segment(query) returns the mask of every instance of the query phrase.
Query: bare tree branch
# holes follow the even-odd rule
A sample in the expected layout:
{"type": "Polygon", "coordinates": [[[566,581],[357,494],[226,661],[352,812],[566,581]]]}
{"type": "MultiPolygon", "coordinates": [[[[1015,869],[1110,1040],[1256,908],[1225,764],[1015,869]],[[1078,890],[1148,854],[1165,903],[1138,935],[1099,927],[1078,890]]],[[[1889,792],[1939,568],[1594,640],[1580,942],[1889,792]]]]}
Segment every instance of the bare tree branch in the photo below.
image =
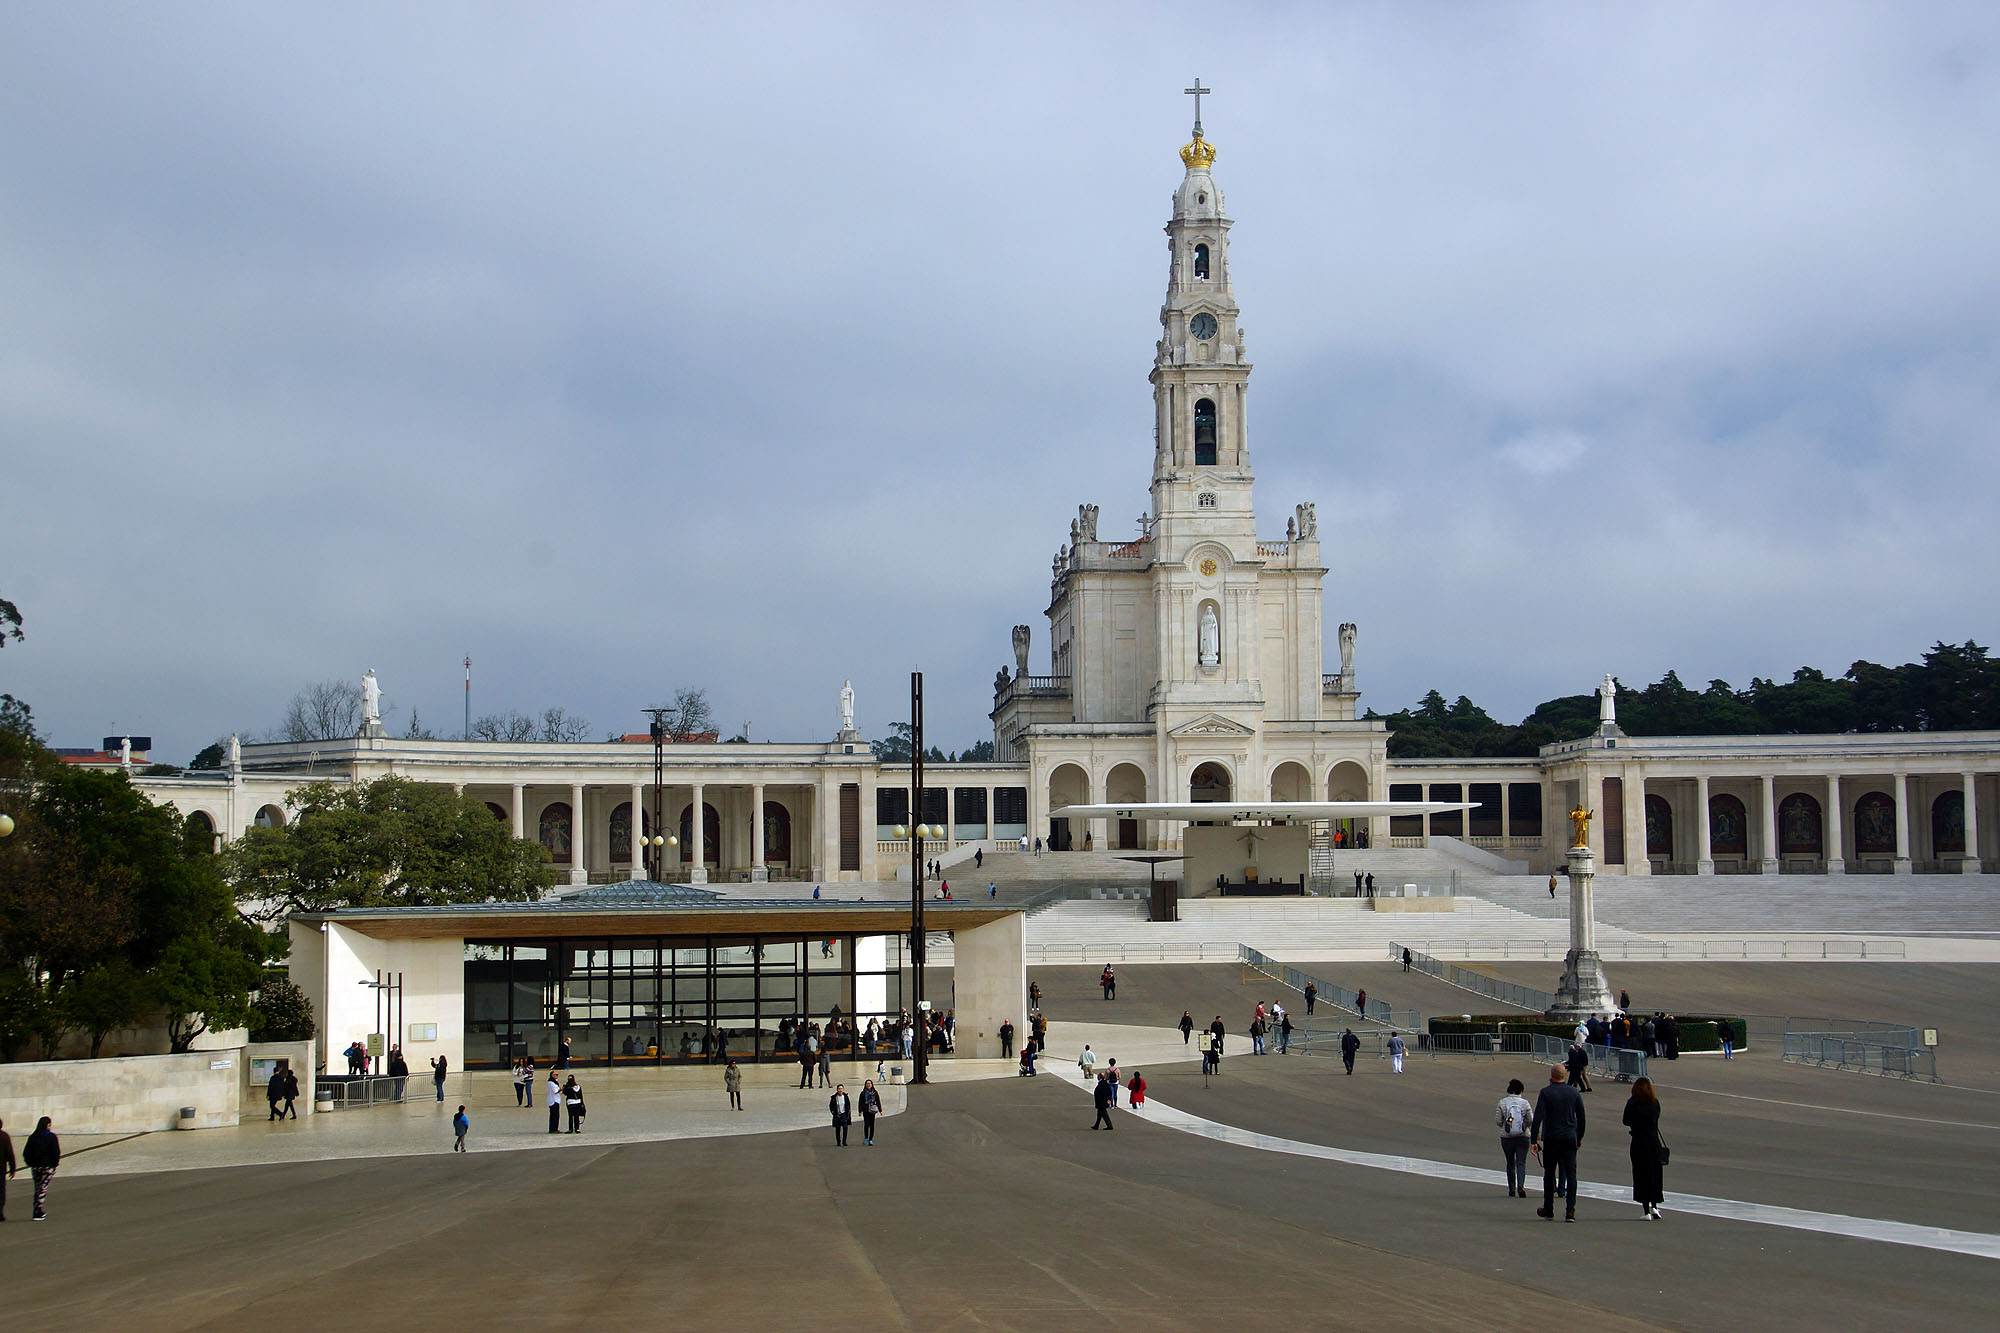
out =
{"type": "Polygon", "coordinates": [[[294,742],[331,740],[352,737],[358,734],[361,722],[362,692],[359,684],[341,680],[327,680],[308,685],[296,693],[289,703],[279,729],[279,739],[294,742]]]}

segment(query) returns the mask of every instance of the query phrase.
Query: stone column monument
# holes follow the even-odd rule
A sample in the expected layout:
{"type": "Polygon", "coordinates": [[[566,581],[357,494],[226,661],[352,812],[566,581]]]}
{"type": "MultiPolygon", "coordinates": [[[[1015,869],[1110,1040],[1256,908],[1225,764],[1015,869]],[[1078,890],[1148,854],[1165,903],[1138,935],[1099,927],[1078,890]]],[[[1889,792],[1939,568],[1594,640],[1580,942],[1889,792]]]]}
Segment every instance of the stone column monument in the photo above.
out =
{"type": "Polygon", "coordinates": [[[1605,1015],[1617,1008],[1595,944],[1592,897],[1595,862],[1588,837],[1591,812],[1580,804],[1568,814],[1573,826],[1573,844],[1566,854],[1570,891],[1570,945],[1554,1004],[1545,1015],[1552,1020],[1571,1022],[1596,1014],[1605,1015]]]}

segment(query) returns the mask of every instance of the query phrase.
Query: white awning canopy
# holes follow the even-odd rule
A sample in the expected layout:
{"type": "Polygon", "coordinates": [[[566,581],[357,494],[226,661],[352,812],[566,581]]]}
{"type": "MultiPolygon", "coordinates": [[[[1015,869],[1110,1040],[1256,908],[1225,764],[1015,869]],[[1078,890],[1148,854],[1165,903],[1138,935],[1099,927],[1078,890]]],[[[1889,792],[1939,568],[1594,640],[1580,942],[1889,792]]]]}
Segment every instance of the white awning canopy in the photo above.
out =
{"type": "Polygon", "coordinates": [[[1135,819],[1159,821],[1292,823],[1342,819],[1424,815],[1440,812],[1477,809],[1480,802],[1396,801],[1338,801],[1334,802],[1191,802],[1071,805],[1050,812],[1052,818],[1093,819],[1135,819]]]}

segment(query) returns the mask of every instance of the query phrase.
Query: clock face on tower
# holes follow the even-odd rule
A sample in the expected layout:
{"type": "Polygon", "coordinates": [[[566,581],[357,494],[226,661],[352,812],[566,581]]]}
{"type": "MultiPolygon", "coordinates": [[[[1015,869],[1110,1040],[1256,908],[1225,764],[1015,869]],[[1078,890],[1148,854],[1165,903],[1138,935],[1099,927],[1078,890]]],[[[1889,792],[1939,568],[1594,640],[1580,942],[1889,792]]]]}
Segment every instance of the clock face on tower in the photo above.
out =
{"type": "Polygon", "coordinates": [[[1205,311],[1194,316],[1190,323],[1190,330],[1197,339],[1206,341],[1216,334],[1218,326],[1215,316],[1205,311]]]}

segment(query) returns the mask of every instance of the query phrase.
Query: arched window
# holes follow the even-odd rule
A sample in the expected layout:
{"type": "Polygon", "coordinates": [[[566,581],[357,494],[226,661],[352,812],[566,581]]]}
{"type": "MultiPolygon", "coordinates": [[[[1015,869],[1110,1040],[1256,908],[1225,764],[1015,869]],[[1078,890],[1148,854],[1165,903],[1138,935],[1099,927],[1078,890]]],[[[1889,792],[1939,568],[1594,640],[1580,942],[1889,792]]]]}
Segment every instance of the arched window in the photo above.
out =
{"type": "Polygon", "coordinates": [[[1964,800],[1962,791],[1950,791],[1939,796],[1933,803],[1931,812],[1932,840],[1931,852],[1933,857],[1962,856],[1967,852],[1964,821],[1964,800]]]}
{"type": "Polygon", "coordinates": [[[765,801],[763,809],[764,831],[764,859],[767,864],[787,865],[791,858],[791,817],[788,808],[782,803],[775,801],[765,801]]]}
{"type": "Polygon", "coordinates": [[[508,821],[510,817],[508,811],[497,803],[489,801],[485,803],[485,808],[493,815],[495,819],[504,823],[508,821]]]}
{"type": "Polygon", "coordinates": [[[1189,799],[1193,802],[1230,802],[1233,784],[1228,770],[1220,764],[1212,761],[1201,764],[1191,773],[1189,799]]]}
{"type": "Polygon", "coordinates": [[[609,818],[609,858],[612,863],[629,864],[631,860],[632,832],[632,807],[630,801],[621,803],[613,809],[609,818]]]}
{"type": "Polygon", "coordinates": [[[1747,855],[1747,811],[1742,801],[1734,795],[1723,793],[1710,796],[1710,840],[1712,856],[1732,855],[1737,856],[1747,855]]]}
{"type": "Polygon", "coordinates": [[[1674,852],[1672,808],[1666,799],[1658,795],[1648,794],[1645,799],[1646,843],[1648,856],[1671,859],[1674,852]]]}
{"type": "MultiPolygon", "coordinates": [[[[704,802],[702,808],[703,825],[702,848],[702,860],[705,865],[720,866],[720,823],[718,813],[713,805],[704,802]]],[[[681,812],[679,837],[682,858],[689,857],[692,841],[691,806],[681,812]]]]}
{"type": "Polygon", "coordinates": [[[566,802],[555,802],[543,808],[538,823],[539,840],[549,852],[554,863],[567,865],[571,860],[572,834],[572,809],[566,802]]]}
{"type": "Polygon", "coordinates": [[[1876,854],[1892,856],[1896,854],[1896,812],[1894,799],[1885,793],[1877,791],[1864,794],[1854,806],[1854,834],[1856,855],[1876,854]]]}
{"type": "Polygon", "coordinates": [[[1818,800],[1805,793],[1793,793],[1780,801],[1777,812],[1780,850],[1781,855],[1819,855],[1823,849],[1821,810],[1818,800]]]}
{"type": "Polygon", "coordinates": [[[1195,462],[1197,466],[1214,466],[1217,461],[1217,420],[1216,409],[1212,400],[1204,398],[1198,401],[1195,407],[1194,427],[1195,431],[1195,462]]]}
{"type": "Polygon", "coordinates": [[[1205,244],[1197,244],[1194,251],[1194,278],[1198,280],[1207,280],[1210,276],[1210,256],[1209,247],[1205,244]]]}

